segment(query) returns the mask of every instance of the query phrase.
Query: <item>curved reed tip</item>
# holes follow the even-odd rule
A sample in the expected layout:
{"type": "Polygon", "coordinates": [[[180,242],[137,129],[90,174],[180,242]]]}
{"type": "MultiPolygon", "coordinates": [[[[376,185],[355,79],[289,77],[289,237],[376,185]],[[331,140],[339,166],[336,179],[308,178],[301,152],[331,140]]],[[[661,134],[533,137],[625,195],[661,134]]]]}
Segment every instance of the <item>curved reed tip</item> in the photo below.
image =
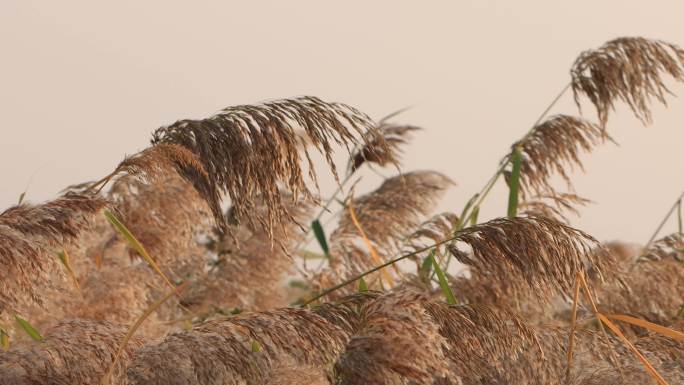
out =
{"type": "Polygon", "coordinates": [[[59,272],[59,261],[55,256],[55,250],[69,245],[77,239],[82,231],[86,229],[92,216],[107,206],[108,201],[97,195],[68,192],[55,200],[38,205],[21,204],[10,208],[0,214],[0,263],[3,267],[0,271],[0,308],[18,309],[17,307],[32,303],[40,304],[42,300],[39,291],[41,284],[49,283],[50,273],[59,272]]]}
{"type": "MultiPolygon", "coordinates": [[[[459,233],[458,240],[468,245],[473,251],[467,252],[452,246],[452,255],[469,267],[472,275],[486,274],[489,280],[505,283],[502,287],[506,287],[520,294],[526,293],[545,301],[556,293],[567,294],[572,292],[577,273],[591,266],[600,274],[607,261],[595,255],[593,249],[599,244],[595,239],[583,232],[551,219],[543,217],[519,217],[508,219],[500,218],[464,229],[459,233]]],[[[511,296],[510,292],[500,294],[511,296]]]]}
{"type": "Polygon", "coordinates": [[[383,167],[390,164],[399,165],[401,150],[401,146],[407,144],[415,131],[421,130],[420,127],[409,125],[401,125],[382,122],[379,126],[377,130],[368,142],[362,147],[352,153],[350,163],[351,171],[354,172],[362,165],[368,163],[373,163],[383,167]]]}
{"type": "Polygon", "coordinates": [[[678,81],[684,81],[684,51],[677,46],[663,41],[636,37],[622,37],[608,42],[599,48],[582,52],[571,67],[572,87],[576,103],[579,107],[579,95],[584,94],[596,108],[601,125],[605,126],[610,111],[618,100],[627,103],[636,116],[645,124],[651,122],[650,102],[653,98],[666,105],[665,96],[669,91],[662,78],[666,73],[678,81]]]}
{"type": "MultiPolygon", "coordinates": [[[[82,320],[67,320],[62,321],[46,333],[44,340],[40,343],[32,343],[14,348],[7,352],[0,354],[0,383],[16,385],[43,384],[66,384],[83,385],[98,384],[112,362],[120,342],[126,333],[126,327],[105,323],[101,323],[82,320]]],[[[120,359],[112,378],[117,383],[122,380],[125,368],[131,360],[133,352],[144,344],[140,338],[133,338],[129,343],[128,347],[120,359]]]]}
{"type": "MultiPolygon", "coordinates": [[[[384,249],[390,251],[395,244],[393,240],[401,239],[418,226],[422,218],[430,213],[448,188],[455,184],[451,179],[440,173],[433,171],[415,171],[409,173],[401,174],[386,180],[377,189],[354,200],[353,205],[356,217],[370,240],[384,249]]],[[[331,241],[357,235],[357,230],[349,213],[345,212],[340,219],[338,227],[331,235],[331,241]]]]}
{"type": "Polygon", "coordinates": [[[530,134],[521,141],[512,146],[518,148],[523,157],[520,176],[522,197],[533,195],[559,195],[550,183],[553,175],[560,175],[570,188],[572,187],[568,173],[575,167],[583,168],[579,156],[581,152],[591,152],[595,146],[607,140],[612,140],[605,130],[597,125],[578,117],[563,115],[555,115],[534,127],[530,134]]]}
{"type": "Polygon", "coordinates": [[[550,218],[568,224],[570,221],[565,213],[570,213],[576,216],[579,216],[578,206],[584,206],[592,202],[592,201],[571,193],[550,193],[531,197],[524,200],[519,204],[519,210],[522,216],[541,216],[550,218]]]}
{"type": "MultiPolygon", "coordinates": [[[[303,154],[310,167],[309,177],[315,182],[316,178],[308,151],[297,128],[303,129],[309,143],[324,155],[333,174],[337,178],[336,168],[332,159],[333,144],[362,146],[360,137],[367,141],[376,136],[376,125],[368,116],[345,104],[325,102],[315,97],[308,96],[292,99],[285,99],[257,105],[245,105],[226,108],[218,114],[204,120],[182,120],[154,131],[152,145],[174,144],[184,147],[196,156],[209,178],[198,172],[196,167],[183,167],[182,175],[193,184],[208,203],[217,221],[226,229],[220,206],[221,195],[228,194],[234,205],[235,215],[238,219],[264,223],[270,235],[275,227],[284,223],[287,219],[279,189],[281,184],[297,196],[301,195],[307,199],[313,199],[313,195],[307,186],[301,164],[303,154]],[[257,198],[263,199],[268,209],[265,216],[255,218],[256,214],[252,212],[257,198]]],[[[372,147],[379,151],[390,152],[383,140],[372,147]]]]}

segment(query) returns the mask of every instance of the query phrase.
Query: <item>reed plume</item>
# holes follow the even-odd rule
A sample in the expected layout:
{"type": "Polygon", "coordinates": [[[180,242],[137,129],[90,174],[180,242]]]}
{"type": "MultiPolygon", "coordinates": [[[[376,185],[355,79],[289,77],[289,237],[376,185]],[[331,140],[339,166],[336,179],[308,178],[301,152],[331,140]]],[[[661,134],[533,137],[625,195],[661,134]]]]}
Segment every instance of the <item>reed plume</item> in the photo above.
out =
{"type": "MultiPolygon", "coordinates": [[[[218,230],[206,235],[208,239],[207,248],[207,270],[193,277],[196,282],[183,296],[183,303],[195,311],[205,312],[215,308],[221,309],[234,308],[253,310],[263,310],[286,305],[289,298],[284,291],[285,281],[295,264],[293,257],[295,253],[294,247],[302,240],[303,234],[299,225],[308,218],[312,210],[312,205],[302,200],[293,203],[290,194],[280,191],[286,204],[284,209],[291,220],[286,225],[275,230],[275,237],[278,247],[272,247],[267,230],[260,226],[253,226],[248,223],[240,225],[236,223],[234,205],[226,212],[229,234],[223,234],[218,230]]],[[[262,215],[267,209],[266,203],[262,201],[257,208],[262,215]]]]}
{"type": "MultiPolygon", "coordinates": [[[[393,252],[399,246],[396,241],[406,236],[421,223],[421,219],[432,211],[437,202],[454,182],[443,174],[433,171],[416,171],[402,174],[386,180],[375,190],[354,200],[354,208],[357,219],[370,240],[387,252],[393,252]]],[[[358,237],[358,232],[349,213],[345,212],[341,217],[337,228],[331,235],[331,243],[350,237],[358,237]]]]}
{"type": "MultiPolygon", "coordinates": [[[[637,259],[638,253],[631,254],[625,262],[612,268],[616,271],[616,279],[602,284],[596,280],[594,284],[599,302],[599,308],[605,313],[631,314],[659,324],[671,324],[676,318],[679,310],[684,303],[684,267],[678,258],[682,255],[677,253],[671,254],[662,253],[658,256],[657,251],[650,251],[647,258],[641,258],[637,259]]],[[[613,245],[611,252],[615,253],[613,245]]],[[[658,250],[656,245],[652,250],[658,250]]]]}
{"type": "Polygon", "coordinates": [[[373,137],[362,147],[351,154],[350,161],[351,163],[350,168],[351,172],[356,171],[361,165],[369,163],[376,164],[382,167],[391,164],[398,165],[400,160],[401,152],[401,147],[409,142],[413,133],[422,129],[416,126],[393,124],[381,120],[373,137]]]}
{"type": "Polygon", "coordinates": [[[665,95],[670,93],[663,80],[663,75],[669,75],[677,81],[684,81],[684,52],[676,45],[662,41],[636,37],[623,37],[609,41],[599,48],[582,52],[571,67],[572,87],[576,103],[579,107],[579,95],[585,95],[596,108],[601,125],[605,126],[610,111],[614,109],[616,101],[621,101],[627,104],[638,118],[645,124],[651,122],[650,102],[653,98],[666,105],[665,95]]]}
{"type": "MultiPolygon", "coordinates": [[[[74,319],[62,321],[46,333],[44,340],[40,343],[32,342],[17,346],[9,351],[0,354],[0,385],[31,385],[35,384],[54,385],[85,385],[98,384],[112,362],[119,344],[126,333],[126,328],[112,324],[83,321],[74,319]]],[[[133,352],[144,344],[142,339],[134,337],[119,360],[114,372],[113,378],[118,384],[123,378],[125,368],[133,357],[133,352]]]]}
{"type": "MultiPolygon", "coordinates": [[[[204,254],[198,240],[199,233],[211,228],[210,211],[205,202],[193,188],[175,173],[163,176],[159,176],[152,181],[145,182],[130,176],[125,176],[116,180],[108,193],[108,197],[120,215],[121,219],[154,259],[163,269],[176,275],[182,274],[189,268],[201,269],[204,262],[204,254]]],[[[135,249],[129,247],[128,252],[131,257],[141,258],[135,249]]],[[[113,239],[104,245],[103,252],[107,252],[107,245],[113,245],[113,239]]],[[[117,234],[112,234],[116,239],[121,237],[117,234]]]]}
{"type": "Polygon", "coordinates": [[[275,226],[283,223],[286,218],[283,199],[279,192],[279,185],[283,183],[293,194],[293,198],[297,200],[301,194],[305,199],[314,200],[313,194],[306,185],[301,164],[300,149],[309,163],[309,178],[316,182],[316,175],[308,151],[296,129],[300,127],[305,130],[309,143],[324,155],[333,174],[337,178],[336,168],[331,155],[335,143],[347,146],[361,144],[355,132],[367,139],[374,136],[375,124],[366,115],[347,105],[338,103],[328,103],[314,97],[301,97],[270,102],[258,105],[247,105],[228,107],[212,117],[201,120],[182,120],[154,131],[152,145],[177,144],[187,149],[198,157],[209,178],[199,178],[195,169],[183,166],[183,176],[193,184],[208,203],[218,223],[225,224],[223,214],[220,208],[220,198],[225,192],[229,195],[234,206],[237,219],[263,222],[270,233],[275,226]],[[268,209],[265,217],[254,218],[256,199],[263,199],[268,209]]]}
{"type": "Polygon", "coordinates": [[[67,193],[57,199],[38,205],[21,204],[10,208],[0,214],[0,258],[3,268],[0,272],[0,310],[13,309],[22,304],[29,303],[41,303],[41,297],[35,288],[49,283],[49,276],[60,268],[56,251],[77,240],[82,231],[87,228],[91,217],[105,207],[108,203],[100,196],[67,193]]]}
{"type": "Polygon", "coordinates": [[[419,294],[402,292],[394,294],[387,294],[365,304],[360,311],[360,323],[359,328],[349,341],[344,352],[335,364],[335,371],[338,376],[338,383],[347,385],[364,384],[432,384],[437,380],[445,381],[451,376],[445,355],[446,341],[439,333],[439,328],[431,319],[423,307],[424,298],[419,294]]]}
{"type": "Polygon", "coordinates": [[[524,138],[519,142],[514,143],[512,147],[522,154],[520,181],[523,197],[532,192],[537,195],[547,196],[552,195],[557,200],[563,200],[563,196],[556,193],[550,182],[552,175],[559,175],[570,188],[572,186],[567,170],[576,167],[583,169],[579,156],[580,152],[591,152],[595,146],[611,139],[604,129],[581,118],[564,115],[556,115],[535,126],[529,135],[524,138]]]}
{"type": "Polygon", "coordinates": [[[459,233],[458,240],[468,245],[473,251],[468,252],[452,246],[450,250],[455,258],[469,267],[471,274],[506,283],[510,288],[518,293],[529,293],[541,299],[547,299],[554,293],[571,293],[574,286],[576,274],[591,266],[598,272],[602,272],[607,260],[604,256],[598,256],[591,250],[599,244],[595,239],[583,232],[548,218],[540,217],[519,217],[508,219],[501,218],[466,228],[459,233]]]}
{"type": "Polygon", "coordinates": [[[519,203],[519,212],[525,216],[541,216],[551,218],[566,224],[570,222],[566,213],[570,213],[576,216],[579,216],[578,206],[584,206],[593,202],[587,199],[571,193],[555,193],[545,195],[533,196],[519,203]]]}
{"type": "Polygon", "coordinates": [[[165,385],[180,384],[265,384],[285,365],[304,371],[329,372],[329,365],[345,346],[348,336],[343,329],[330,323],[324,318],[304,309],[282,309],[267,312],[248,314],[211,321],[191,330],[171,334],[158,344],[147,346],[137,352],[137,359],[128,367],[127,384],[165,385]]]}
{"type": "MultiPolygon", "coordinates": [[[[357,220],[374,250],[376,259],[365,245],[360,245],[362,237],[350,213],[346,210],[340,219],[338,226],[330,235],[331,248],[329,264],[329,268],[318,273],[312,280],[312,284],[315,289],[331,286],[352,276],[358,274],[386,261],[396,253],[401,251],[403,239],[419,226],[423,217],[432,211],[438,200],[453,183],[448,177],[433,171],[414,171],[385,180],[379,188],[353,201],[353,209],[357,220]]],[[[370,282],[375,282],[377,277],[383,273],[387,279],[388,272],[384,271],[368,277],[370,282]]],[[[349,287],[335,295],[349,294],[349,287]]]]}

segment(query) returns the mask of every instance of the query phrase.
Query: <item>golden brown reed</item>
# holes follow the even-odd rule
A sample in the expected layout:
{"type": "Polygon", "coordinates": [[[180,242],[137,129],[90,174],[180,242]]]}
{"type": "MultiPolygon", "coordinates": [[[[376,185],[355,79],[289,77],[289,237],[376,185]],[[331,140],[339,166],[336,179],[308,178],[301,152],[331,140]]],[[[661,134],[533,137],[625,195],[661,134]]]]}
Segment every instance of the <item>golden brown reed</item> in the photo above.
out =
{"type": "MultiPolygon", "coordinates": [[[[237,225],[234,216],[235,212],[232,207],[227,211],[229,235],[216,231],[208,235],[209,268],[192,278],[195,282],[183,296],[183,303],[194,311],[205,312],[215,309],[232,309],[263,310],[287,305],[289,299],[285,290],[285,280],[291,272],[295,263],[293,259],[295,252],[294,248],[302,238],[303,234],[298,224],[304,222],[311,213],[311,205],[302,200],[292,204],[292,198],[287,193],[281,192],[284,197],[286,215],[292,219],[287,225],[276,229],[275,236],[277,247],[272,246],[267,229],[260,226],[253,226],[248,223],[237,225]]],[[[257,208],[263,213],[268,209],[263,201],[257,208]]]]}
{"type": "MultiPolygon", "coordinates": [[[[162,269],[173,276],[181,276],[189,269],[200,269],[204,262],[204,253],[198,242],[198,234],[210,227],[210,211],[205,202],[192,187],[176,174],[172,173],[165,176],[159,176],[154,180],[145,182],[130,176],[124,176],[116,180],[107,195],[120,215],[120,219],[145,248],[150,255],[162,269]]],[[[137,252],[129,246],[128,251],[131,257],[140,258],[137,252]]],[[[106,246],[114,244],[114,239],[104,244],[103,253],[108,251],[106,246]]],[[[125,242],[119,234],[113,234],[119,240],[125,242]]]]}
{"type": "Polygon", "coordinates": [[[364,164],[372,163],[383,167],[391,164],[398,165],[400,160],[401,151],[401,147],[409,142],[414,131],[422,130],[420,127],[410,125],[389,123],[381,121],[373,137],[362,147],[353,152],[350,157],[350,169],[352,173],[364,164]]]}
{"type": "Polygon", "coordinates": [[[507,219],[501,218],[466,228],[459,233],[458,240],[468,245],[472,251],[464,251],[454,246],[450,249],[455,258],[467,265],[472,275],[477,275],[484,279],[504,283],[510,292],[501,295],[521,295],[527,293],[541,300],[547,300],[554,294],[569,294],[573,290],[576,274],[591,266],[598,272],[610,273],[603,269],[607,262],[605,256],[598,257],[592,250],[598,243],[595,239],[583,232],[551,219],[543,217],[518,217],[507,219]]]}
{"type": "MultiPolygon", "coordinates": [[[[415,171],[408,173],[401,174],[386,180],[375,190],[353,201],[353,207],[358,221],[370,240],[386,253],[391,253],[397,250],[399,240],[407,235],[420,224],[423,217],[431,212],[448,188],[454,185],[453,181],[444,175],[434,171],[415,171]]],[[[358,231],[349,213],[345,211],[341,217],[338,226],[330,237],[333,243],[352,237],[358,237],[358,231]]]]}
{"type": "Polygon", "coordinates": [[[21,204],[8,209],[0,214],[0,260],[3,267],[0,271],[0,310],[14,309],[28,303],[41,303],[41,295],[34,289],[48,283],[48,277],[60,267],[56,252],[74,242],[88,225],[89,219],[108,204],[102,197],[72,193],[67,193],[57,199],[38,205],[21,204]]]}
{"type": "Polygon", "coordinates": [[[189,150],[198,157],[210,179],[198,178],[194,168],[182,173],[184,177],[193,183],[202,196],[206,199],[218,222],[223,224],[223,214],[220,208],[220,198],[225,192],[229,195],[234,206],[237,219],[255,223],[258,219],[265,224],[269,233],[287,219],[283,199],[279,192],[279,185],[283,184],[292,192],[294,199],[303,198],[313,200],[314,196],[306,185],[301,164],[303,154],[308,161],[310,180],[316,181],[315,171],[308,150],[295,129],[303,127],[308,137],[308,142],[325,156],[332,173],[337,177],[336,168],[331,156],[333,144],[356,145],[361,143],[355,133],[367,139],[374,138],[375,123],[360,111],[341,103],[327,103],[315,97],[306,96],[294,99],[285,99],[261,104],[229,107],[209,118],[201,120],[182,120],[153,132],[153,145],[166,144],[177,144],[189,150]],[[268,208],[266,217],[256,217],[255,208],[257,200],[263,200],[268,208]]]}
{"type": "MultiPolygon", "coordinates": [[[[356,218],[379,258],[374,258],[366,245],[361,242],[361,237],[348,209],[343,213],[337,228],[330,235],[330,250],[329,268],[317,273],[312,280],[313,287],[318,289],[331,286],[350,277],[365,271],[389,259],[402,250],[402,240],[420,225],[422,218],[433,210],[437,202],[453,182],[442,174],[432,171],[414,171],[414,172],[402,174],[386,180],[375,190],[353,201],[353,207],[356,218]]],[[[381,274],[389,274],[387,268],[384,272],[373,274],[367,278],[372,285],[381,274]]],[[[343,294],[348,294],[353,288],[347,286],[330,298],[338,298],[343,294]]]]}
{"type": "Polygon", "coordinates": [[[447,343],[443,336],[439,334],[439,329],[422,306],[424,299],[420,294],[401,292],[384,295],[365,304],[359,312],[360,322],[358,329],[347,344],[344,352],[335,363],[335,372],[338,377],[338,383],[347,385],[364,384],[430,384],[439,379],[445,380],[451,376],[445,354],[447,343]]]}
{"type": "Polygon", "coordinates": [[[541,216],[551,218],[567,224],[570,222],[566,213],[570,213],[576,216],[579,216],[578,206],[584,206],[593,202],[576,194],[566,193],[554,193],[552,194],[534,196],[520,202],[518,208],[519,213],[524,216],[541,216]]]}
{"type": "Polygon", "coordinates": [[[599,48],[582,52],[576,60],[571,69],[572,87],[576,103],[579,107],[579,98],[582,94],[589,98],[596,108],[601,125],[605,127],[609,112],[613,110],[617,101],[621,101],[627,103],[636,116],[644,123],[650,123],[651,119],[650,103],[653,98],[666,105],[665,96],[669,91],[663,81],[663,75],[669,75],[678,81],[684,81],[684,52],[676,45],[662,41],[636,37],[622,37],[607,42],[599,48]]]}
{"type": "MultiPolygon", "coordinates": [[[[657,244],[645,254],[652,256],[647,259],[641,258],[637,260],[638,254],[634,253],[628,257],[622,256],[626,260],[622,263],[613,267],[616,279],[602,284],[596,280],[593,284],[596,289],[600,310],[606,313],[630,314],[660,324],[668,325],[676,319],[677,314],[684,302],[684,267],[678,258],[682,255],[676,252],[667,253],[657,244]]],[[[614,254],[615,245],[611,245],[611,250],[614,254]]]]}
{"type": "Polygon", "coordinates": [[[324,318],[304,309],[283,309],[259,313],[247,314],[208,322],[189,331],[180,332],[169,335],[159,344],[147,346],[137,352],[137,359],[128,368],[128,384],[164,385],[183,384],[265,384],[284,366],[305,371],[312,370],[329,374],[330,365],[345,346],[348,336],[342,328],[330,323],[324,318]]]}
{"type": "Polygon", "coordinates": [[[519,142],[514,143],[512,147],[519,150],[522,155],[520,181],[522,197],[533,195],[557,195],[551,184],[552,175],[559,175],[571,188],[571,182],[567,172],[575,167],[582,169],[582,164],[579,158],[580,151],[589,152],[597,145],[611,139],[602,128],[581,118],[564,115],[556,115],[535,126],[529,135],[519,142]]]}
{"type": "MultiPolygon", "coordinates": [[[[47,332],[42,342],[30,342],[12,347],[8,352],[0,353],[0,384],[5,385],[87,385],[98,384],[112,362],[119,344],[126,333],[126,328],[118,325],[77,320],[64,320],[47,332]]],[[[118,384],[122,378],[125,368],[132,358],[134,351],[143,345],[143,340],[134,337],[129,343],[115,369],[113,378],[118,384]]]]}

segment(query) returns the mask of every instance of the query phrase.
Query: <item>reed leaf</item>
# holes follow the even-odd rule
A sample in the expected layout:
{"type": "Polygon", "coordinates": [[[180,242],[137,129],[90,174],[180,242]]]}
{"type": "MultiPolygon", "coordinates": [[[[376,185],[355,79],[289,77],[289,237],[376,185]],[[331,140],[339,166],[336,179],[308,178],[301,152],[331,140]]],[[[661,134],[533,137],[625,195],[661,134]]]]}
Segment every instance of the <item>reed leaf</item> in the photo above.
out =
{"type": "Polygon", "coordinates": [[[13,316],[23,331],[32,339],[39,342],[43,340],[43,338],[36,328],[34,327],[27,321],[18,315],[13,316]]]}
{"type": "Polygon", "coordinates": [[[106,218],[114,227],[126,240],[145,260],[154,270],[158,274],[162,277],[166,284],[172,288],[176,287],[161,270],[153,258],[149,255],[144,247],[123,223],[109,210],[105,210],[104,214],[106,218]]]}
{"type": "Polygon", "coordinates": [[[311,226],[313,230],[315,236],[318,242],[326,257],[329,259],[330,257],[329,249],[326,237],[325,232],[319,220],[317,219],[311,222],[311,226]]]}
{"type": "Polygon", "coordinates": [[[520,151],[516,148],[512,152],[511,158],[512,170],[510,179],[509,184],[509,196],[507,214],[508,218],[514,218],[517,214],[517,210],[519,198],[518,196],[519,191],[520,175],[521,166],[522,158],[520,151]]]}
{"type": "Polygon", "coordinates": [[[432,267],[433,267],[438,278],[439,284],[448,304],[453,305],[457,304],[457,301],[450,287],[446,276],[435,259],[434,256],[434,251],[427,257],[430,259],[432,267]]]}

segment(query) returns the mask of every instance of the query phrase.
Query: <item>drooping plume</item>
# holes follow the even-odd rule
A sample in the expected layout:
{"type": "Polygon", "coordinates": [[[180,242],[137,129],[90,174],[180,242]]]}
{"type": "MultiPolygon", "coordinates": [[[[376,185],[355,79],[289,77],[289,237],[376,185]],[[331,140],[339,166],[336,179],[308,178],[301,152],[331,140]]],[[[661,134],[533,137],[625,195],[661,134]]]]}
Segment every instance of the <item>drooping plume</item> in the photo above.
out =
{"type": "MultiPolygon", "coordinates": [[[[126,333],[126,327],[105,323],[91,322],[80,320],[65,320],[47,332],[42,342],[30,342],[0,354],[0,385],[31,385],[35,384],[56,385],[68,384],[79,385],[99,384],[113,360],[120,343],[126,333]]],[[[127,347],[118,361],[112,376],[114,383],[120,383],[134,351],[142,346],[143,342],[140,338],[133,337],[128,343],[127,347]]]]}
{"type": "Polygon", "coordinates": [[[512,293],[528,293],[543,300],[548,298],[553,294],[567,294],[572,292],[577,273],[593,267],[597,273],[602,272],[607,259],[597,255],[594,251],[598,243],[595,239],[583,232],[548,218],[540,217],[518,217],[507,219],[501,218],[466,228],[459,233],[458,240],[463,242],[471,248],[471,252],[455,247],[451,247],[452,255],[471,269],[471,273],[505,284],[512,293]]]}
{"type": "MultiPolygon", "coordinates": [[[[209,178],[205,179],[192,167],[181,165],[183,176],[193,184],[208,203],[217,221],[225,225],[220,207],[220,197],[227,193],[231,198],[237,219],[263,223],[271,235],[273,229],[287,220],[283,199],[278,190],[282,185],[292,192],[294,199],[303,198],[313,200],[313,195],[305,183],[302,166],[302,153],[308,162],[310,180],[316,181],[314,168],[307,149],[297,129],[302,128],[306,133],[308,143],[324,155],[333,174],[337,177],[336,168],[332,158],[333,144],[349,145],[363,145],[357,137],[374,138],[375,124],[369,117],[348,105],[337,103],[328,103],[314,97],[292,98],[256,105],[247,105],[228,107],[212,117],[201,120],[182,120],[154,131],[152,142],[155,146],[162,144],[177,144],[189,150],[198,158],[209,178]],[[253,218],[257,199],[263,199],[268,209],[265,217],[253,218]]],[[[376,146],[384,147],[381,143],[376,146]]]]}
{"type": "Polygon", "coordinates": [[[611,139],[602,128],[581,118],[564,115],[556,115],[535,126],[529,135],[511,146],[522,154],[522,158],[520,180],[523,197],[531,195],[551,195],[560,197],[551,184],[551,176],[559,175],[571,188],[571,183],[568,173],[575,167],[582,169],[582,163],[579,157],[580,152],[591,152],[595,146],[611,139]]]}
{"type": "Polygon", "coordinates": [[[40,293],[35,292],[35,288],[47,283],[51,273],[60,267],[56,252],[76,240],[87,226],[91,217],[105,207],[107,203],[102,197],[93,195],[83,195],[70,192],[54,200],[38,205],[21,204],[8,209],[0,214],[0,274],[0,310],[11,308],[23,303],[41,303],[40,293]]]}
{"type": "Polygon", "coordinates": [[[649,123],[651,119],[650,103],[653,98],[666,105],[665,95],[670,93],[664,82],[663,75],[669,75],[677,81],[684,81],[684,51],[675,45],[662,41],[636,37],[622,37],[608,42],[598,48],[581,53],[571,68],[572,84],[575,100],[578,105],[580,95],[585,95],[595,106],[602,126],[605,126],[610,111],[614,109],[618,100],[627,103],[636,116],[644,123],[649,123]]]}
{"type": "Polygon", "coordinates": [[[383,121],[379,125],[378,129],[373,137],[362,147],[351,154],[351,171],[353,172],[365,163],[373,163],[383,167],[390,164],[398,164],[400,159],[401,151],[401,146],[406,145],[411,138],[414,131],[422,129],[416,126],[408,125],[391,124],[383,121]]]}

